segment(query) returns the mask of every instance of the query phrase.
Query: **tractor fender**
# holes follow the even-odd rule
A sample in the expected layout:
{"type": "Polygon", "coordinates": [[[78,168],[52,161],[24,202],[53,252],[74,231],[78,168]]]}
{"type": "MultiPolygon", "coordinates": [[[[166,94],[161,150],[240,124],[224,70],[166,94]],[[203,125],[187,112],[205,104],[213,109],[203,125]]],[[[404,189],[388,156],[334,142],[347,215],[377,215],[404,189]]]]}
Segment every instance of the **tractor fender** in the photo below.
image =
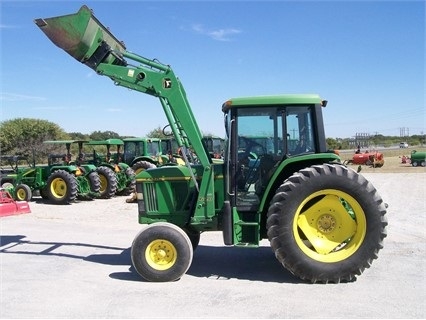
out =
{"type": "Polygon", "coordinates": [[[304,168],[317,164],[330,163],[334,163],[342,165],[341,160],[339,156],[333,153],[322,153],[318,154],[309,154],[301,156],[293,157],[288,158],[281,162],[279,164],[273,173],[264,189],[264,192],[260,193],[261,199],[259,208],[259,212],[263,212],[265,210],[269,207],[269,203],[275,193],[275,190],[289,177],[296,172],[304,168]]]}

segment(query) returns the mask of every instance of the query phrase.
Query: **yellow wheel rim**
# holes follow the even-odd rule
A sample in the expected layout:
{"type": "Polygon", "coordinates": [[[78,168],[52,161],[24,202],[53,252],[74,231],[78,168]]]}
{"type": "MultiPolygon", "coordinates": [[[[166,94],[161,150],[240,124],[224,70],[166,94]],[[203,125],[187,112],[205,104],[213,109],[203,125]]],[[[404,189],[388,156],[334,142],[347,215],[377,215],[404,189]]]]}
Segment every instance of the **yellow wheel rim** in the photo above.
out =
{"type": "Polygon", "coordinates": [[[108,182],[107,178],[103,175],[99,175],[100,181],[100,192],[103,193],[107,188],[108,182]]]}
{"type": "Polygon", "coordinates": [[[20,188],[17,192],[16,197],[17,195],[17,199],[23,201],[21,200],[25,200],[26,196],[26,194],[25,190],[21,189],[20,188]]]}
{"type": "Polygon", "coordinates": [[[332,189],[326,189],[314,193],[305,199],[298,208],[293,224],[293,232],[296,242],[301,250],[307,255],[313,259],[322,262],[330,263],[344,260],[356,252],[361,245],[365,237],[367,224],[365,214],[358,202],[352,197],[344,192],[332,189]],[[305,205],[309,202],[309,206],[305,205]]]}
{"type": "Polygon", "coordinates": [[[51,193],[57,198],[61,198],[65,196],[67,191],[67,187],[66,183],[63,179],[59,178],[54,178],[51,184],[51,193]]]}
{"type": "Polygon", "coordinates": [[[162,239],[158,239],[151,242],[146,249],[145,254],[145,258],[150,267],[157,270],[166,270],[170,268],[175,264],[177,257],[177,252],[175,247],[171,242],[162,239]]]}

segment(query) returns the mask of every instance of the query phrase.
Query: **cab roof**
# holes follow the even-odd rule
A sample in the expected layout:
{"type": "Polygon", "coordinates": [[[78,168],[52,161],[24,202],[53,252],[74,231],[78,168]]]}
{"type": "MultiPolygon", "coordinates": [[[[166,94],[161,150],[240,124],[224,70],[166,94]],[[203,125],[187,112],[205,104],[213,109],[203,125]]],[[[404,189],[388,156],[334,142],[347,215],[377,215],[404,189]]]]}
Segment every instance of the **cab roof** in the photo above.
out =
{"type": "Polygon", "coordinates": [[[233,98],[228,100],[223,104],[222,109],[223,113],[227,111],[231,108],[235,106],[252,106],[256,105],[260,106],[263,105],[268,106],[268,105],[291,104],[321,104],[323,99],[317,94],[283,94],[281,95],[257,96],[247,97],[233,98]]]}

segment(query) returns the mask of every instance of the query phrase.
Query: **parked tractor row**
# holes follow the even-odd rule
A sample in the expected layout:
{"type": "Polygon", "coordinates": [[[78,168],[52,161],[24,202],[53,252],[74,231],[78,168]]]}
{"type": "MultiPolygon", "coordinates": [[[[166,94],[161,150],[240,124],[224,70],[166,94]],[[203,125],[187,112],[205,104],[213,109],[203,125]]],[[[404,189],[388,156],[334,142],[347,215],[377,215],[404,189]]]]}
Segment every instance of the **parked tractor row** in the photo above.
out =
{"type": "MultiPolygon", "coordinates": [[[[110,139],[104,140],[63,140],[47,141],[43,143],[55,146],[54,150],[59,150],[63,146],[63,152],[49,154],[47,165],[36,165],[34,160],[31,164],[27,156],[18,155],[1,157],[1,172],[0,185],[8,190],[16,200],[27,201],[31,199],[34,192],[38,192],[43,199],[47,199],[56,204],[66,204],[78,199],[110,198],[116,195],[130,195],[135,189],[135,175],[144,170],[160,166],[164,164],[172,164],[183,165],[182,155],[174,138],[161,139],[141,137],[141,138],[110,139]],[[72,150],[76,151],[77,155],[73,158],[72,150]]],[[[218,137],[204,136],[205,146],[217,159],[223,147],[223,139],[218,137]]]]}

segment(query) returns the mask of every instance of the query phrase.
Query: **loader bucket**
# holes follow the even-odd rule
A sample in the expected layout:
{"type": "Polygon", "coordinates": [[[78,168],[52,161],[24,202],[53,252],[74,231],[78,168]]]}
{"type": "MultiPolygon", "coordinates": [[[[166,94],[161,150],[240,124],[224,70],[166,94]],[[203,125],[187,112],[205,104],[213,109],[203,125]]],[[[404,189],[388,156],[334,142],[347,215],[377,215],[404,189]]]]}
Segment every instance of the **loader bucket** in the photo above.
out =
{"type": "Polygon", "coordinates": [[[44,19],[40,18],[34,20],[35,24],[39,27],[54,44],[65,51],[75,59],[89,66],[90,68],[95,69],[99,63],[126,65],[125,61],[120,54],[126,50],[124,43],[116,39],[94,16],[92,12],[87,6],[83,5],[77,13],[49,18],[44,19]]]}

